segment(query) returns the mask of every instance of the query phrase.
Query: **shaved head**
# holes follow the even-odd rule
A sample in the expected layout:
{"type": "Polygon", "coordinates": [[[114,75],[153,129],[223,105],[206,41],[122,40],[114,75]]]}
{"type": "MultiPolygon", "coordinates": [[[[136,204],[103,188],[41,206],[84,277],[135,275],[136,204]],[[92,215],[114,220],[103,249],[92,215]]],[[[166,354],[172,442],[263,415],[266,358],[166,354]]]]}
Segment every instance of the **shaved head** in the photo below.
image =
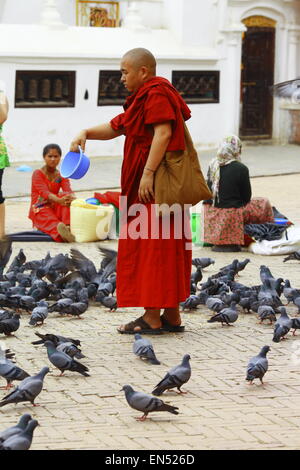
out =
{"type": "Polygon", "coordinates": [[[130,50],[124,54],[123,59],[131,62],[134,68],[138,69],[142,67],[146,67],[152,75],[155,75],[156,71],[156,62],[155,58],[152,53],[148,50],[144,48],[135,48],[130,50]]]}
{"type": "Polygon", "coordinates": [[[156,61],[153,55],[149,50],[142,48],[134,48],[125,53],[121,61],[121,81],[127,89],[128,91],[133,92],[137,91],[145,82],[151,79],[156,76],[156,61]]]}

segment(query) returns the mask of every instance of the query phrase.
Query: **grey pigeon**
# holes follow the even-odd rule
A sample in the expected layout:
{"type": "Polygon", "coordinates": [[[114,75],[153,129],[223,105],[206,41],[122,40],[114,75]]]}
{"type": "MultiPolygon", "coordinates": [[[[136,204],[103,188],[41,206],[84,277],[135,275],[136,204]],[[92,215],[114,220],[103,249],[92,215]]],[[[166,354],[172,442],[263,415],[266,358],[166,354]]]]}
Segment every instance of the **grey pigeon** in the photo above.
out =
{"type": "Polygon", "coordinates": [[[268,361],[266,355],[270,350],[270,346],[264,346],[258,355],[250,359],[250,360],[247,367],[247,373],[246,380],[249,381],[252,386],[254,379],[258,378],[261,382],[263,385],[263,378],[268,369],[268,361]]]}
{"type": "Polygon", "coordinates": [[[191,376],[190,355],[186,353],[183,357],[182,362],[178,365],[172,368],[156,386],[151,394],[158,396],[162,394],[166,390],[172,389],[173,388],[177,388],[180,394],[187,393],[181,391],[181,387],[186,383],[187,383],[191,376]]]}
{"type": "Polygon", "coordinates": [[[285,262],[291,260],[295,260],[300,261],[300,249],[292,253],[285,258],[284,258],[283,262],[285,262]]]}
{"type": "Polygon", "coordinates": [[[20,381],[30,376],[28,373],[16,365],[10,360],[6,357],[6,355],[5,350],[4,352],[0,346],[0,375],[6,380],[7,384],[5,388],[8,389],[10,388],[11,384],[14,380],[16,380],[20,381]]]}
{"type": "Polygon", "coordinates": [[[151,343],[148,339],[142,337],[140,334],[136,333],[135,336],[135,340],[133,344],[133,353],[138,356],[138,357],[147,359],[151,364],[160,364],[156,357],[153,347],[151,343]]]}
{"type": "Polygon", "coordinates": [[[283,289],[283,294],[287,300],[288,304],[289,303],[294,300],[293,299],[296,295],[300,296],[300,290],[296,289],[291,287],[290,281],[287,279],[285,282],[283,289]]]}
{"type": "Polygon", "coordinates": [[[6,429],[1,432],[0,433],[0,441],[1,443],[10,437],[14,435],[20,434],[20,433],[26,429],[28,423],[32,418],[30,414],[27,413],[22,415],[17,424],[6,429]]]}
{"type": "Polygon", "coordinates": [[[20,314],[15,313],[12,317],[13,318],[10,318],[0,321],[0,333],[4,333],[6,336],[10,336],[13,332],[17,331],[20,326],[20,314]]]}
{"type": "Polygon", "coordinates": [[[12,403],[27,402],[27,401],[31,402],[33,406],[36,406],[34,401],[41,391],[42,391],[44,378],[49,371],[49,367],[43,367],[39,373],[33,376],[28,377],[23,380],[16,388],[3,398],[0,403],[0,407],[12,403]]]}
{"type": "Polygon", "coordinates": [[[208,297],[205,303],[206,306],[211,310],[219,313],[222,309],[226,308],[226,305],[220,298],[212,296],[210,297],[208,297]]]}
{"type": "Polygon", "coordinates": [[[80,317],[83,313],[87,311],[88,307],[88,302],[75,302],[71,304],[65,309],[65,312],[70,315],[80,317]]]}
{"type": "Polygon", "coordinates": [[[41,344],[48,340],[52,341],[56,347],[59,343],[70,342],[77,346],[80,346],[81,344],[80,340],[53,334],[42,334],[38,332],[34,333],[41,339],[31,343],[34,344],[41,344]]]}
{"type": "Polygon", "coordinates": [[[257,310],[258,316],[260,319],[260,323],[264,322],[262,321],[269,318],[270,322],[271,325],[274,320],[276,323],[277,318],[276,317],[275,312],[272,306],[266,305],[260,305],[257,310]]]}
{"type": "Polygon", "coordinates": [[[85,355],[82,354],[80,349],[73,343],[69,341],[70,342],[59,342],[59,343],[56,347],[57,351],[61,351],[65,353],[71,357],[71,358],[76,357],[74,358],[80,359],[85,358],[85,355]]]}
{"type": "Polygon", "coordinates": [[[298,307],[298,314],[300,314],[300,294],[299,296],[298,292],[294,292],[292,298],[293,303],[298,307]]]}
{"type": "Polygon", "coordinates": [[[211,258],[203,257],[199,258],[196,258],[192,259],[192,265],[194,265],[196,267],[200,266],[203,269],[209,266],[210,265],[215,263],[215,260],[211,258]]]}
{"type": "Polygon", "coordinates": [[[200,299],[197,295],[193,294],[189,296],[184,302],[180,303],[183,312],[186,309],[193,310],[197,308],[197,307],[200,303],[200,299]]]}
{"type": "Polygon", "coordinates": [[[292,327],[292,323],[293,323],[291,319],[287,314],[286,309],[283,307],[278,307],[278,311],[279,310],[281,314],[274,326],[274,328],[273,341],[278,343],[282,339],[287,335],[289,331],[292,327]]]}
{"type": "Polygon", "coordinates": [[[294,336],[297,334],[295,333],[297,329],[300,329],[300,319],[299,317],[297,318],[291,318],[292,324],[291,329],[295,330],[293,332],[293,336],[294,336]]]}
{"type": "Polygon", "coordinates": [[[12,240],[7,237],[6,239],[0,240],[0,279],[2,279],[4,269],[8,262],[12,253],[12,240]]]}
{"type": "Polygon", "coordinates": [[[232,302],[230,306],[230,307],[223,308],[220,312],[212,317],[206,322],[210,323],[217,322],[221,322],[222,327],[224,323],[228,325],[229,326],[230,324],[235,322],[238,318],[238,312],[236,306],[236,302],[232,302]]]}
{"type": "Polygon", "coordinates": [[[0,450],[28,450],[30,447],[32,442],[34,429],[38,426],[38,421],[33,419],[34,420],[30,420],[25,429],[21,433],[13,435],[4,441],[0,445],[0,450]]]}
{"type": "Polygon", "coordinates": [[[105,296],[101,298],[100,301],[102,305],[110,309],[110,311],[115,310],[116,310],[118,306],[117,305],[117,301],[116,297],[112,296],[105,296]]]}
{"type": "Polygon", "coordinates": [[[283,82],[277,83],[269,87],[270,92],[275,96],[278,97],[289,98],[295,103],[299,103],[300,97],[300,79],[299,77],[294,79],[285,81],[283,82]]]}
{"type": "Polygon", "coordinates": [[[140,421],[144,421],[147,417],[150,412],[161,411],[166,411],[176,415],[179,414],[178,407],[171,406],[165,403],[160,399],[144,393],[135,391],[130,385],[125,385],[121,388],[125,393],[126,400],[130,407],[136,410],[141,411],[144,413],[141,417],[135,419],[140,421]]]}
{"type": "Polygon", "coordinates": [[[48,312],[57,312],[62,314],[66,313],[66,310],[70,304],[71,305],[74,301],[74,300],[70,298],[64,298],[60,299],[49,307],[48,310],[48,312]]]}
{"type": "Polygon", "coordinates": [[[73,264],[75,267],[80,273],[84,278],[86,281],[91,282],[97,277],[97,271],[95,266],[93,262],[84,255],[78,250],[73,248],[72,247],[70,251],[73,264]]]}
{"type": "Polygon", "coordinates": [[[47,349],[48,358],[53,365],[61,371],[60,377],[67,370],[77,372],[87,377],[90,375],[86,372],[89,370],[86,366],[75,360],[65,353],[56,349],[54,345],[51,341],[47,340],[44,345],[47,349]]]}
{"type": "Polygon", "coordinates": [[[37,306],[33,309],[29,323],[31,325],[37,326],[39,324],[43,324],[48,315],[48,304],[46,301],[42,300],[38,302],[37,306]]]}

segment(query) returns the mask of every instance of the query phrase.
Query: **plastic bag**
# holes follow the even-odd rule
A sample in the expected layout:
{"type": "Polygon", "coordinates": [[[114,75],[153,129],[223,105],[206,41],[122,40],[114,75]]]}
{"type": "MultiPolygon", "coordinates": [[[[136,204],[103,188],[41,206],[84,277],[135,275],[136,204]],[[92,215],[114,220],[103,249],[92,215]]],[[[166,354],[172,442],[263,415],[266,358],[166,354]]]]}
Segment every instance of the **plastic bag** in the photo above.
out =
{"type": "Polygon", "coordinates": [[[259,241],[252,243],[248,246],[248,251],[252,252],[256,254],[265,255],[282,255],[291,253],[298,250],[300,247],[300,226],[296,226],[292,225],[283,234],[281,238],[277,240],[265,240],[259,241]]]}

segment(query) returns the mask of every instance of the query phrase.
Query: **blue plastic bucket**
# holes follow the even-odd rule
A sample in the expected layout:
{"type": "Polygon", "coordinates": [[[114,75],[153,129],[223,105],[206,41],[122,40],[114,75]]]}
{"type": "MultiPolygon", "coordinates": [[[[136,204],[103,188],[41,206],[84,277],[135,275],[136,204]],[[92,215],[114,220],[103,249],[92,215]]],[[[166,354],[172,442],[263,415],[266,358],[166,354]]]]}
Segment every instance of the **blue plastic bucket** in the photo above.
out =
{"type": "Polygon", "coordinates": [[[83,152],[79,145],[79,152],[68,152],[65,156],[62,162],[60,169],[61,176],[65,178],[77,179],[81,179],[87,172],[89,168],[90,164],[90,160],[83,152]]]}

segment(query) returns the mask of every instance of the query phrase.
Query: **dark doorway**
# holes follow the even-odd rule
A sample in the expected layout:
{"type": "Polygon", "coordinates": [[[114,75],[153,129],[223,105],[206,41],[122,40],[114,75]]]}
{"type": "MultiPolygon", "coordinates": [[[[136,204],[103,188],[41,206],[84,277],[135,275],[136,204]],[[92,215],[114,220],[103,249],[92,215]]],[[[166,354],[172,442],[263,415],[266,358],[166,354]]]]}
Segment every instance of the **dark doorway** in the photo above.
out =
{"type": "Polygon", "coordinates": [[[244,34],[242,46],[241,98],[242,109],[240,135],[243,137],[252,138],[267,139],[272,137],[273,102],[273,98],[268,88],[274,83],[274,62],[275,40],[275,27],[248,26],[247,30],[244,34]]]}

